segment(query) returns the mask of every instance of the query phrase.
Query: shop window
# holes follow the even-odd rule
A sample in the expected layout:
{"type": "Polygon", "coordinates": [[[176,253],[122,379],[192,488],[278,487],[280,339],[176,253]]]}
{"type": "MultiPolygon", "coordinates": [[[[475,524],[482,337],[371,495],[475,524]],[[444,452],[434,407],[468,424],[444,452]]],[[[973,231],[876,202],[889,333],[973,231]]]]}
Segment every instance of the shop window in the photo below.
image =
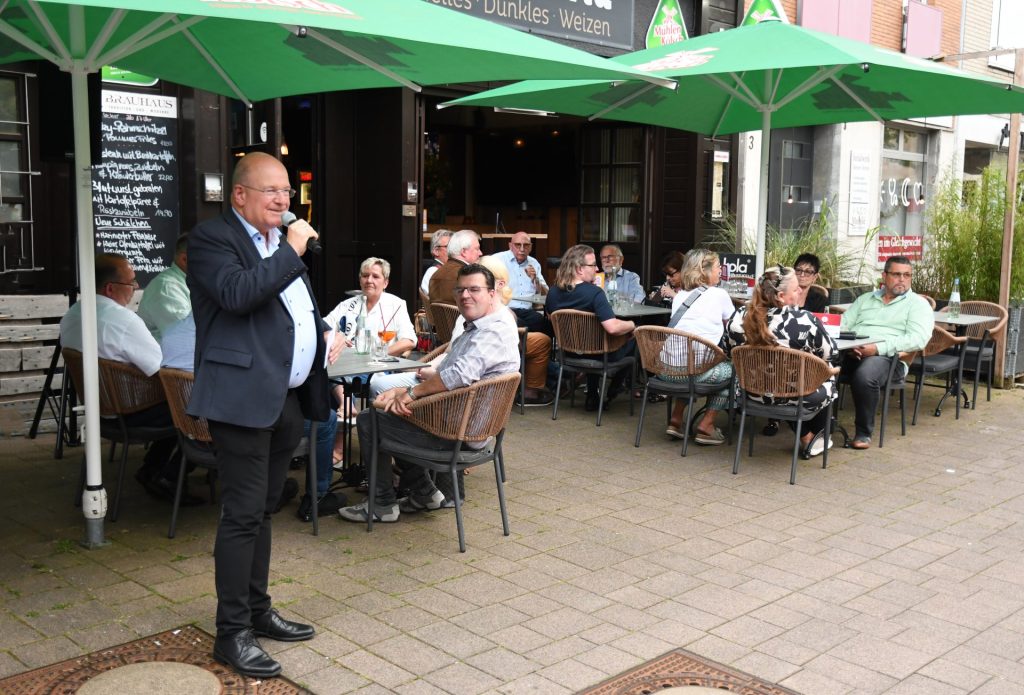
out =
{"type": "MultiPolygon", "coordinates": [[[[30,220],[27,208],[29,186],[28,175],[28,124],[25,117],[25,94],[24,77],[14,74],[0,74],[0,223],[20,223],[30,220]]],[[[14,230],[9,227],[8,234],[14,230]]]]}
{"type": "Polygon", "coordinates": [[[585,242],[629,242],[639,240],[641,233],[642,166],[644,149],[644,129],[639,127],[590,129],[583,134],[580,200],[580,241],[585,242]]]}
{"type": "Polygon", "coordinates": [[[928,171],[927,154],[927,133],[901,128],[888,126],[884,128],[880,193],[880,223],[882,235],[920,237],[924,227],[925,187],[928,171]]]}
{"type": "MultiPolygon", "coordinates": [[[[1017,0],[992,0],[992,21],[989,45],[995,48],[1011,48],[1024,46],[1024,4],[1017,0]]],[[[989,66],[1010,72],[1014,71],[1015,55],[1012,53],[988,57],[989,66]]]]}

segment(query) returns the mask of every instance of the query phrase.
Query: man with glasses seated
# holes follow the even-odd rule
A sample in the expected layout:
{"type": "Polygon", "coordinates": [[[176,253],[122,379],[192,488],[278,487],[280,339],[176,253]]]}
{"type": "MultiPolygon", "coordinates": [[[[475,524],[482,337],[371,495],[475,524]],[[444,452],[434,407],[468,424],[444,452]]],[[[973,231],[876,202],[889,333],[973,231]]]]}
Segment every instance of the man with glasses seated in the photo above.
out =
{"type": "Polygon", "coordinates": [[[602,247],[600,254],[600,263],[605,274],[605,285],[607,289],[609,280],[614,279],[616,292],[619,296],[627,298],[634,303],[643,303],[645,296],[645,292],[638,274],[623,268],[624,256],[620,247],[614,244],[609,244],[602,247]]]}
{"type": "MultiPolygon", "coordinates": [[[[120,254],[102,253],[95,256],[97,346],[99,358],[131,364],[148,376],[156,375],[161,365],[162,354],[160,346],[151,334],[142,318],[127,308],[139,286],[134,270],[126,258],[120,254]]],[[[179,464],[177,456],[173,456],[176,448],[176,438],[172,436],[152,443],[146,452],[143,465],[136,473],[136,480],[151,494],[167,501],[174,500],[179,464]]],[[[82,326],[81,301],[71,306],[60,322],[60,338],[62,346],[82,351],[82,326]]],[[[126,423],[131,427],[169,427],[173,424],[167,403],[161,403],[145,410],[125,416],[126,423]]],[[[183,491],[181,505],[202,504],[202,500],[183,491]]]]}
{"type": "Polygon", "coordinates": [[[448,261],[448,248],[449,242],[452,232],[446,229],[439,229],[432,234],[431,241],[431,254],[434,260],[430,267],[425,271],[420,284],[420,290],[425,294],[429,294],[429,286],[430,280],[434,273],[448,261]]]}
{"type": "MultiPolygon", "coordinates": [[[[530,255],[533,245],[530,237],[525,231],[517,231],[512,237],[509,243],[509,250],[494,255],[505,264],[508,270],[509,282],[513,297],[521,297],[535,295],[547,295],[548,287],[543,275],[540,263],[530,255]]],[[[543,315],[534,309],[530,301],[511,299],[508,305],[515,315],[519,326],[525,327],[531,332],[544,331],[545,321],[543,315]]]]}
{"type": "MultiPolygon", "coordinates": [[[[603,290],[594,284],[598,265],[593,247],[579,243],[566,251],[559,266],[555,285],[548,295],[545,307],[548,314],[561,309],[575,309],[594,313],[606,332],[611,335],[620,335],[632,332],[635,328],[635,322],[616,318],[603,290]]],[[[586,411],[597,411],[600,402],[599,390],[600,376],[596,374],[587,374],[587,395],[585,405],[586,411]]],[[[611,401],[622,389],[632,367],[626,367],[611,378],[606,400],[611,401]]],[[[635,341],[629,340],[625,345],[609,355],[609,361],[616,361],[632,353],[635,349],[635,341]]]]}
{"type": "MultiPolygon", "coordinates": [[[[842,375],[850,383],[856,412],[855,419],[856,432],[851,448],[863,450],[870,447],[876,408],[893,360],[901,353],[921,350],[929,342],[934,324],[933,311],[927,303],[920,300],[911,289],[912,268],[909,259],[903,256],[893,256],[886,261],[883,272],[883,285],[881,289],[860,296],[842,316],[841,330],[867,336],[879,342],[846,351],[842,365],[842,375]]],[[[899,368],[902,378],[906,376],[907,368],[905,364],[899,368]]]]}
{"type": "MultiPolygon", "coordinates": [[[[407,420],[410,404],[420,398],[468,386],[478,381],[519,371],[518,330],[512,315],[496,295],[495,275],[483,265],[472,263],[459,268],[453,296],[466,323],[464,331],[452,341],[445,357],[438,368],[426,367],[419,371],[422,381],[409,386],[397,386],[378,394],[374,403],[385,411],[377,417],[378,433],[382,440],[398,441],[422,448],[450,450],[453,442],[432,435],[407,420]]],[[[371,452],[371,426],[369,409],[360,413],[357,419],[360,448],[364,466],[377,465],[374,520],[387,523],[398,521],[401,513],[436,510],[446,506],[446,497],[431,481],[423,467],[396,460],[400,473],[400,488],[409,490],[409,495],[399,501],[395,492],[390,457],[382,453],[374,463],[368,459],[371,452]]],[[[369,506],[364,503],[339,509],[340,519],[366,524],[369,506]]],[[[465,443],[464,447],[477,448],[483,443],[465,443]]]]}

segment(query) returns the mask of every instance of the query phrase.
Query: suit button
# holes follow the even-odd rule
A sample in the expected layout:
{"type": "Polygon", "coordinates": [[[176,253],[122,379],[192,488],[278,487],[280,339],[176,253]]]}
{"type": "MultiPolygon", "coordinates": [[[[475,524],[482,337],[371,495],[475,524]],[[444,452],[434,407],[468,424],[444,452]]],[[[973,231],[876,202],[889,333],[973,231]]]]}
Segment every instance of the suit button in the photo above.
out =
{"type": "Polygon", "coordinates": [[[289,326],[288,331],[290,334],[294,334],[294,327],[290,327],[289,326]]]}
{"type": "Polygon", "coordinates": [[[290,361],[287,361],[283,363],[286,368],[290,368],[291,367],[291,363],[290,361]]]}

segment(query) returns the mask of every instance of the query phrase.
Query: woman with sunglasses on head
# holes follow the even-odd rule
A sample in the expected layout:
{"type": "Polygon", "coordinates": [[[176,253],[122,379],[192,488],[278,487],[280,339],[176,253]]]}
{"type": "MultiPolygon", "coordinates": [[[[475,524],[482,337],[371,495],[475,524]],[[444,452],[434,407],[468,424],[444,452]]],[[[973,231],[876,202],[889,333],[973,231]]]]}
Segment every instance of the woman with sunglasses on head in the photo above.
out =
{"type": "MultiPolygon", "coordinates": [[[[751,300],[732,317],[727,328],[727,339],[730,349],[739,345],[768,346],[778,345],[811,353],[827,361],[838,349],[834,341],[827,333],[817,317],[798,306],[801,296],[797,277],[792,268],[777,266],[766,271],[756,284],[751,300]]],[[[805,424],[801,438],[801,447],[807,447],[819,432],[823,430],[830,414],[829,404],[837,397],[836,384],[833,376],[819,387],[815,393],[804,397],[804,404],[809,408],[820,408],[819,412],[805,424]]],[[[757,396],[756,400],[767,404],[782,405],[796,403],[791,399],[773,399],[767,396],[757,396]]],[[[808,453],[813,456],[821,454],[827,445],[819,438],[808,453]]]]}

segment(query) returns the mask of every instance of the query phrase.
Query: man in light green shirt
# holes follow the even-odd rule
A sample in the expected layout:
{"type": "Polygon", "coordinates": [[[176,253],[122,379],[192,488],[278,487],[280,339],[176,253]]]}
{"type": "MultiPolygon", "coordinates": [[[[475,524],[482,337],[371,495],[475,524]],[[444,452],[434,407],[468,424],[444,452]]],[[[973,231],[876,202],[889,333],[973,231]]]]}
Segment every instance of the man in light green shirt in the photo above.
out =
{"type": "MultiPolygon", "coordinates": [[[[856,412],[855,419],[856,433],[851,446],[855,449],[870,448],[875,416],[881,390],[885,385],[893,359],[898,359],[899,353],[920,350],[929,342],[934,325],[933,310],[927,302],[911,290],[912,267],[908,258],[894,255],[887,260],[883,272],[883,289],[860,296],[842,316],[841,330],[867,336],[879,342],[845,352],[841,373],[850,382],[856,412]]],[[[906,374],[906,365],[897,368],[906,374]]]]}
{"type": "Polygon", "coordinates": [[[172,265],[154,277],[145,288],[138,309],[138,313],[155,339],[159,342],[162,337],[162,331],[191,314],[192,310],[189,291],[186,283],[188,234],[184,233],[178,238],[175,248],[175,254],[172,265]]]}

